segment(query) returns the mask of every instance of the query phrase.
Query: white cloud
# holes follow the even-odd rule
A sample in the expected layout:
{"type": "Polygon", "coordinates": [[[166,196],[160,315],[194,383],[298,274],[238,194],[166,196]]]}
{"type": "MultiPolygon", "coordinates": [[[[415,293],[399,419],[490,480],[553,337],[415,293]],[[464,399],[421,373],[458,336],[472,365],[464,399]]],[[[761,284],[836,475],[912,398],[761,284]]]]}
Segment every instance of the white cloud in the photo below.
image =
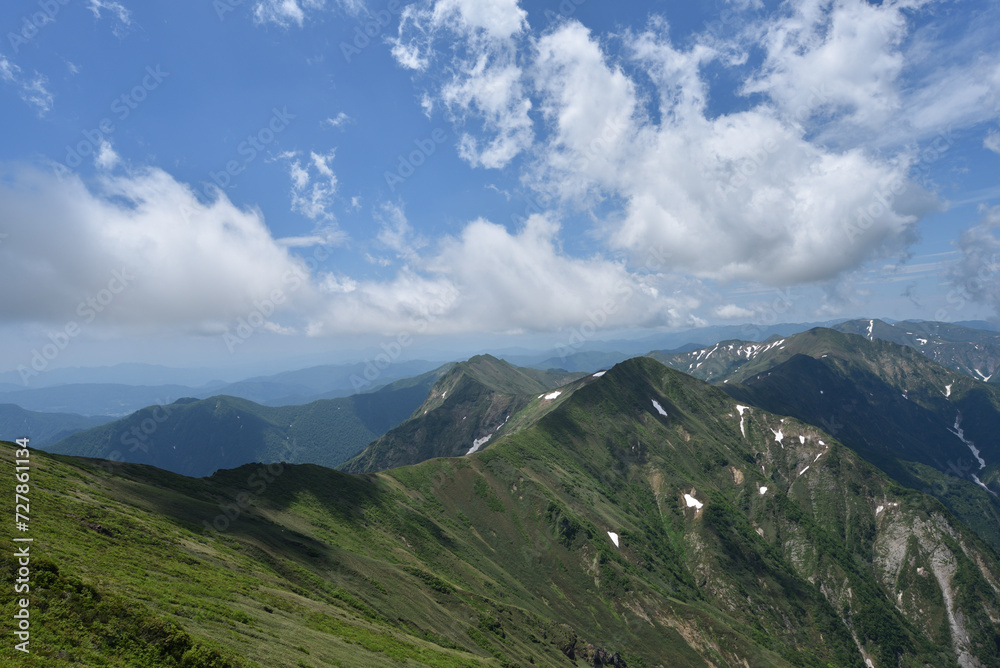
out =
{"type": "MultiPolygon", "coordinates": [[[[309,13],[320,11],[326,9],[326,0],[260,0],[253,6],[253,14],[255,22],[259,24],[273,23],[286,28],[291,24],[302,27],[309,13]]],[[[364,10],[365,6],[364,0],[336,0],[334,4],[340,9],[353,16],[364,10]]]]}
{"type": "Polygon", "coordinates": [[[117,20],[112,30],[113,34],[117,37],[121,37],[127,33],[132,24],[131,13],[125,6],[120,3],[113,0],[89,0],[88,9],[94,14],[95,18],[100,19],[102,10],[106,10],[110,14],[117,20]]]}
{"type": "Polygon", "coordinates": [[[324,123],[332,128],[340,128],[349,123],[353,122],[353,119],[341,110],[335,117],[325,119],[324,123]]]}
{"type": "Polygon", "coordinates": [[[515,0],[426,0],[406,7],[401,15],[398,37],[390,40],[393,56],[402,67],[423,72],[439,59],[434,47],[435,39],[446,38],[452,41],[447,63],[440,68],[452,74],[422,95],[421,105],[428,117],[440,101],[460,129],[459,154],[469,165],[500,169],[532,144],[534,135],[529,112],[533,106],[523,83],[523,73],[517,59],[518,44],[528,28],[526,13],[515,0]]]}
{"type": "MultiPolygon", "coordinates": [[[[653,285],[651,277],[641,278],[629,273],[623,265],[598,258],[581,259],[569,257],[558,249],[558,225],[537,214],[516,235],[484,219],[469,223],[458,238],[447,238],[436,252],[403,269],[388,282],[357,281],[350,284],[350,290],[339,289],[324,315],[309,326],[312,335],[352,332],[375,332],[446,333],[523,330],[533,331],[580,327],[584,322],[595,328],[642,324],[652,325],[679,324],[689,309],[698,305],[687,295],[665,296],[653,285]]],[[[332,283],[343,287],[342,277],[332,283]]]]}
{"type": "Polygon", "coordinates": [[[697,45],[685,50],[675,48],[665,36],[666,26],[655,19],[644,33],[628,36],[633,63],[655,83],[657,122],[645,114],[635,82],[619,67],[610,65],[599,44],[580,23],[568,22],[539,40],[535,75],[543,97],[542,110],[554,128],[534,175],[537,189],[557,192],[565,202],[576,205],[614,197],[622,202],[620,213],[605,224],[604,234],[612,247],[628,251],[641,262],[650,248],[671,256],[674,269],[699,277],[724,281],[741,280],[779,285],[830,279],[886,252],[894,251],[911,241],[915,224],[934,202],[906,177],[910,161],[905,152],[890,159],[870,155],[860,148],[832,149],[809,140],[807,128],[766,102],[746,110],[710,117],[702,66],[716,57],[716,50],[697,45]]]}
{"type": "Polygon", "coordinates": [[[338,180],[330,165],[335,156],[335,149],[323,155],[311,151],[308,158],[303,163],[296,152],[287,152],[278,157],[290,161],[289,171],[292,184],[291,194],[292,210],[302,214],[315,221],[335,221],[335,216],[330,209],[335,201],[338,187],[338,180]]]}
{"type": "Polygon", "coordinates": [[[94,161],[95,166],[103,170],[111,170],[119,163],[120,159],[118,155],[114,150],[110,142],[102,139],[100,146],[94,161]]]}
{"type": "Polygon", "coordinates": [[[984,140],[983,144],[985,148],[1000,155],[1000,132],[993,130],[988,133],[988,134],[984,140]]]}
{"type": "Polygon", "coordinates": [[[949,273],[949,278],[953,288],[949,295],[949,308],[961,309],[967,299],[987,306],[992,309],[994,317],[1000,317],[1000,205],[989,208],[981,207],[982,217],[979,222],[962,233],[958,242],[960,257],[949,273]]]}
{"type": "Polygon", "coordinates": [[[23,101],[36,109],[39,116],[43,116],[53,107],[54,95],[47,90],[48,78],[36,71],[32,77],[26,78],[21,75],[22,70],[18,65],[0,54],[0,80],[16,86],[20,97],[23,101]]]}
{"type": "Polygon", "coordinates": [[[417,251],[426,246],[427,242],[419,236],[414,234],[413,228],[408,221],[402,206],[386,202],[376,214],[376,219],[382,223],[376,239],[386,247],[395,252],[397,256],[409,260],[417,259],[417,251]]]}
{"type": "Polygon", "coordinates": [[[284,291],[287,307],[302,306],[314,294],[305,265],[274,241],[258,212],[238,209],[221,192],[214,202],[202,203],[192,189],[159,169],[149,169],[119,177],[103,177],[92,190],[75,175],[59,178],[50,173],[20,167],[5,169],[0,184],[0,212],[10,236],[0,248],[0,283],[19,287],[7,293],[1,317],[8,322],[29,321],[60,327],[71,321],[97,328],[149,332],[180,331],[217,334],[254,309],[254,301],[267,298],[276,290],[284,291]],[[93,317],[85,303],[106,291],[116,272],[125,275],[127,285],[93,317]]]}
{"type": "Polygon", "coordinates": [[[744,308],[734,304],[728,304],[719,306],[714,309],[714,316],[728,320],[748,320],[754,316],[755,312],[751,309],[744,308]]]}

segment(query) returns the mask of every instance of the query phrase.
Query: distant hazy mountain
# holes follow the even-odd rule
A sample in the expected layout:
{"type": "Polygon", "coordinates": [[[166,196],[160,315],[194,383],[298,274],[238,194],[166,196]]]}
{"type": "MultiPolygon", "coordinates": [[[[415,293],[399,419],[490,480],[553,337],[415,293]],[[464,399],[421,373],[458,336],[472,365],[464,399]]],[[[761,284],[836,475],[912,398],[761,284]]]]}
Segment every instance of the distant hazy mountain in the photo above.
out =
{"type": "MultiPolygon", "coordinates": [[[[37,664],[123,665],[248,666],[423,666],[437,668],[500,668],[504,666],[723,667],[1000,666],[1000,564],[997,553],[934,498],[899,485],[820,428],[733,400],[720,389],[641,357],[532,399],[483,449],[469,456],[434,460],[359,477],[309,465],[267,467],[249,465],[197,481],[139,465],[113,466],[36,454],[32,478],[44,517],[33,534],[45,550],[32,587],[32,625],[45,630],[37,664]]],[[[496,360],[478,360],[454,371],[450,396],[432,398],[459,418],[462,409],[446,400],[474,382],[516,396],[533,385],[496,360]]],[[[886,353],[875,361],[897,363],[903,348],[827,331],[852,342],[864,360],[874,348],[886,353]]],[[[9,574],[19,567],[11,549],[0,553],[0,569],[9,574]]],[[[429,450],[448,450],[458,433],[450,430],[429,450]]],[[[13,468],[14,447],[0,446],[4,467],[13,468]]],[[[0,662],[14,662],[11,642],[0,646],[0,662]]],[[[10,611],[15,594],[5,587],[0,602],[10,611]]]]}
{"type": "Polygon", "coordinates": [[[879,320],[852,320],[833,326],[836,330],[889,341],[911,347],[945,367],[957,370],[982,381],[1000,383],[1000,338],[1000,332],[971,328],[956,324],[926,321],[902,321],[891,325],[879,320]]]}
{"type": "Polygon", "coordinates": [[[156,404],[170,403],[181,397],[197,396],[199,392],[193,388],[178,385],[138,386],[115,384],[71,384],[48,387],[0,392],[0,402],[15,404],[29,410],[47,412],[63,412],[94,416],[101,415],[121,416],[129,414],[145,406],[156,404]]]}
{"type": "Polygon", "coordinates": [[[230,468],[250,462],[305,462],[335,467],[408,417],[426,396],[443,369],[419,377],[400,381],[374,392],[292,406],[268,407],[240,398],[221,396],[200,400],[192,398],[165,405],[149,406],[122,419],[70,436],[47,448],[50,452],[146,464],[187,475],[204,476],[223,468],[230,468]]]}
{"type": "Polygon", "coordinates": [[[50,413],[29,411],[13,404],[0,404],[0,438],[13,441],[18,438],[29,438],[33,447],[46,447],[72,434],[110,422],[115,418],[108,416],[99,416],[93,417],[64,413],[50,413]]]}
{"type": "Polygon", "coordinates": [[[502,433],[509,419],[530,403],[538,393],[545,393],[580,377],[579,373],[556,372],[517,367],[489,355],[481,355],[453,366],[433,387],[430,394],[414,413],[413,417],[372,443],[359,454],[343,465],[344,471],[371,472],[419,462],[435,457],[463,455],[478,449],[502,433]]]}

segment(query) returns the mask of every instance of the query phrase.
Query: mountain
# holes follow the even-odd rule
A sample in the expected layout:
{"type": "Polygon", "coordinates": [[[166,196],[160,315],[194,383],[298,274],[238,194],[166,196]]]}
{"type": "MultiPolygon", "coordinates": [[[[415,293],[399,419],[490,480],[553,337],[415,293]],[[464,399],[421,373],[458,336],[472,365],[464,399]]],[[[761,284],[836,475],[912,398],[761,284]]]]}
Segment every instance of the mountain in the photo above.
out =
{"type": "MultiPolygon", "coordinates": [[[[46,632],[18,665],[359,666],[411,665],[449,668],[555,666],[679,667],[696,666],[1000,666],[1000,562],[996,553],[932,497],[896,484],[839,442],[811,425],[739,404],[719,389],[643,358],[573,382],[530,424],[497,437],[481,452],[357,477],[312,465],[245,466],[196,480],[145,467],[33,453],[33,496],[31,625],[46,632]]],[[[18,565],[10,550],[0,553],[0,567],[12,582],[18,565]]],[[[10,587],[0,590],[1,613],[13,616],[15,594],[10,587]]],[[[4,444],[0,457],[11,470],[16,451],[4,444]]],[[[0,660],[14,658],[12,643],[4,643],[0,660]]]]}
{"type": "Polygon", "coordinates": [[[268,407],[240,398],[220,396],[202,400],[187,398],[169,404],[146,407],[122,419],[70,436],[47,448],[51,452],[152,465],[186,475],[205,476],[219,469],[235,467],[250,462],[309,462],[335,467],[408,417],[423,400],[445,368],[411,379],[399,381],[374,392],[292,406],[268,407]]]}
{"type": "Polygon", "coordinates": [[[52,444],[72,434],[104,424],[113,420],[110,416],[91,417],[64,413],[51,413],[28,411],[18,406],[10,404],[0,404],[0,435],[11,440],[18,438],[30,438],[35,445],[42,447],[52,444]]]}
{"type": "Polygon", "coordinates": [[[517,367],[490,355],[480,355],[455,365],[436,382],[429,395],[408,420],[379,438],[342,466],[343,470],[351,472],[371,472],[419,462],[436,457],[462,455],[478,450],[492,438],[504,432],[508,419],[530,403],[537,393],[543,394],[572,380],[580,378],[582,374],[517,367]]]}
{"type": "Polygon", "coordinates": [[[983,381],[1000,383],[1000,332],[977,329],[950,323],[923,321],[905,321],[889,324],[879,320],[852,320],[831,327],[842,332],[858,334],[871,338],[877,338],[917,349],[926,356],[945,367],[956,370],[983,381]]]}
{"type": "Polygon", "coordinates": [[[710,365],[737,355],[743,361],[722,380],[721,388],[741,403],[803,420],[826,430],[904,485],[930,492],[1000,549],[1000,440],[1000,389],[938,365],[913,348],[827,329],[817,329],[788,338],[776,340],[758,347],[721,343],[713,356],[701,350],[702,372],[710,365]]]}
{"type": "Polygon", "coordinates": [[[65,385],[0,392],[0,403],[12,403],[31,411],[76,413],[89,416],[98,416],[102,415],[119,416],[127,415],[143,407],[155,404],[170,403],[182,397],[189,397],[199,393],[193,387],[177,385],[138,386],[119,384],[70,384],[65,385]]]}
{"type": "MultiPolygon", "coordinates": [[[[870,340],[878,339],[910,347],[941,365],[986,382],[1000,383],[1000,337],[1000,333],[965,327],[947,323],[918,321],[904,321],[892,324],[876,319],[848,321],[832,325],[830,329],[862,336],[870,340]]],[[[667,365],[711,382],[723,382],[748,373],[737,372],[745,367],[753,370],[756,358],[782,345],[786,337],[774,335],[762,342],[731,339],[689,351],[654,351],[648,355],[667,365]]]]}
{"type": "Polygon", "coordinates": [[[555,369],[573,372],[593,372],[610,367],[633,356],[628,354],[613,351],[607,352],[591,351],[570,354],[562,357],[558,356],[548,358],[538,363],[527,365],[539,369],[555,369]]]}

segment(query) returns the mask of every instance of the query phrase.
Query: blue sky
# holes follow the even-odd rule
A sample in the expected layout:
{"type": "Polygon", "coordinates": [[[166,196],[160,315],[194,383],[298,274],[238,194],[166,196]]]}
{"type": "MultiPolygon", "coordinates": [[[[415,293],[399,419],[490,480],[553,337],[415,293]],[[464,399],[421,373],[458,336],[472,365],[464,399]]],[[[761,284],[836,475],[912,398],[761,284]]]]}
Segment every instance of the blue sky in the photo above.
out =
{"type": "Polygon", "coordinates": [[[433,340],[442,345],[557,345],[588,322],[597,337],[725,323],[822,320],[860,316],[962,320],[996,316],[1000,300],[1000,6],[995,2],[748,1],[703,3],[479,0],[226,0],[168,3],[98,0],[7,1],[0,10],[0,281],[0,369],[43,367],[136,361],[218,365],[304,353],[347,355],[404,340],[408,353],[433,340]]]}

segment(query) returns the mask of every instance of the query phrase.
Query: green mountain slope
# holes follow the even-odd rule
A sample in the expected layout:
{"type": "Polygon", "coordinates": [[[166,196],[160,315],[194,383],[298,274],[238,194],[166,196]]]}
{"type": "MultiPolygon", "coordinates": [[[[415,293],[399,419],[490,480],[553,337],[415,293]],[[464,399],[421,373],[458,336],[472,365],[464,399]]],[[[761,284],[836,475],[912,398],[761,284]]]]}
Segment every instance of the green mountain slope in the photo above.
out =
{"type": "Polygon", "coordinates": [[[848,321],[831,327],[838,331],[876,338],[911,347],[943,366],[966,374],[981,381],[1000,383],[1000,332],[972,328],[950,323],[927,321],[904,321],[891,324],[876,319],[848,321]]]}
{"type": "Polygon", "coordinates": [[[516,367],[491,355],[480,355],[451,367],[437,382],[424,403],[418,407],[411,418],[372,443],[359,454],[340,467],[348,472],[372,472],[420,462],[437,457],[462,455],[478,450],[491,439],[507,431],[507,421],[528,405],[540,393],[544,394],[586,374],[516,367]]]}
{"type": "Polygon", "coordinates": [[[50,445],[72,434],[110,422],[114,418],[105,416],[91,417],[66,413],[47,413],[26,410],[13,404],[0,404],[0,437],[10,440],[26,437],[39,446],[50,445]]]}
{"type": "Polygon", "coordinates": [[[189,476],[203,476],[224,468],[232,468],[250,462],[316,463],[334,468],[407,418],[426,396],[443,369],[400,381],[374,392],[296,406],[266,407],[244,399],[221,396],[203,400],[187,399],[163,406],[148,407],[120,420],[73,435],[47,448],[56,453],[148,464],[189,476]]]}
{"type": "MultiPolygon", "coordinates": [[[[83,461],[36,453],[32,471],[35,578],[31,623],[44,630],[20,665],[178,665],[182,665],[373,666],[727,666],[1000,666],[1000,565],[997,554],[933,498],[899,486],[816,427],[740,405],[720,390],[646,359],[635,359],[566,389],[533,423],[469,457],[434,460],[373,475],[353,476],[311,465],[246,466],[197,481],[142,466],[83,461]]],[[[1,614],[12,615],[13,591],[0,589],[1,614]]],[[[16,563],[5,551],[0,560],[8,578],[16,563]]],[[[11,468],[14,448],[4,445],[0,457],[11,468]]],[[[13,660],[11,643],[0,646],[0,660],[13,660]]]]}
{"type": "Polygon", "coordinates": [[[906,486],[931,492],[996,546],[1000,545],[1000,451],[1000,391],[995,387],[939,366],[911,347],[820,328],[789,338],[779,347],[748,362],[721,387],[741,402],[797,418],[823,428],[906,486]]]}

